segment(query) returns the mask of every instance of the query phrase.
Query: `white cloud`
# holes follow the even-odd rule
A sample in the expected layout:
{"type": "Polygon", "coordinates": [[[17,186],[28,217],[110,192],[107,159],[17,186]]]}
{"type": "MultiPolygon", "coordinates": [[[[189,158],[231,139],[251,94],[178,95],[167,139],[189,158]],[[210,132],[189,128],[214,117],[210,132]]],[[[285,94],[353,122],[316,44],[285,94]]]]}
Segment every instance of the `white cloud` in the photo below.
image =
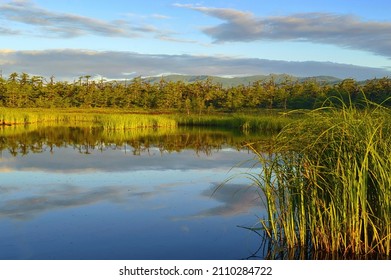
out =
{"type": "MultiPolygon", "coordinates": [[[[107,21],[75,14],[61,13],[47,10],[36,5],[30,1],[16,1],[0,4],[0,19],[10,24],[17,23],[21,23],[31,27],[33,31],[27,34],[24,30],[14,30],[2,27],[0,30],[0,35],[31,35],[49,37],[73,38],[87,35],[91,35],[109,37],[117,37],[130,38],[139,37],[148,34],[161,34],[166,32],[156,27],[149,24],[133,24],[125,20],[121,20],[107,21]]],[[[158,17],[163,18],[163,15],[156,15],[153,17],[158,17]]]]}
{"type": "Polygon", "coordinates": [[[249,12],[244,12],[232,9],[206,7],[194,5],[185,5],[175,4],[176,7],[191,9],[219,19],[224,22],[215,26],[206,27],[201,30],[213,39],[216,43],[233,42],[246,42],[262,40],[283,41],[295,41],[328,44],[344,48],[367,51],[379,55],[391,58],[391,22],[387,21],[382,22],[378,21],[368,21],[352,15],[344,15],[329,13],[303,13],[284,16],[257,17],[253,14],[249,12]]]}
{"type": "Polygon", "coordinates": [[[167,19],[171,19],[171,17],[169,16],[164,15],[160,14],[152,14],[151,17],[158,19],[162,19],[166,20],[167,19]]]}
{"type": "Polygon", "coordinates": [[[164,73],[178,73],[192,75],[238,76],[276,73],[284,73],[297,76],[307,76],[328,75],[343,78],[351,77],[360,80],[369,78],[389,76],[391,72],[385,69],[357,66],[353,65],[328,62],[305,61],[301,62],[272,60],[253,58],[242,58],[184,55],[144,54],[132,52],[104,51],[99,51],[68,49],[58,50],[29,51],[0,51],[1,68],[5,76],[13,72],[22,72],[49,77],[53,75],[59,80],[72,80],[84,75],[101,76],[111,79],[117,79],[130,78],[128,74],[133,72],[135,76],[152,76],[164,73]]]}
{"type": "Polygon", "coordinates": [[[10,28],[0,27],[0,34],[5,35],[18,35],[21,33],[17,30],[11,29],[10,28]]]}

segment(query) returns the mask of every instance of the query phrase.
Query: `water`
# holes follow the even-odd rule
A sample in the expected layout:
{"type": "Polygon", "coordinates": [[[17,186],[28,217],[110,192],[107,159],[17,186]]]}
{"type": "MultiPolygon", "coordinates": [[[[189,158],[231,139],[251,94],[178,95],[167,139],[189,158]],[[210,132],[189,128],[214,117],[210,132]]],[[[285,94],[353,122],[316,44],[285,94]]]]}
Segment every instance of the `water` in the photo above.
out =
{"type": "Polygon", "coordinates": [[[95,128],[80,128],[52,127],[10,132],[4,130],[0,136],[0,259],[131,259],[232,259],[263,258],[259,250],[262,241],[259,235],[243,227],[259,226],[258,221],[264,212],[257,190],[248,179],[238,176],[219,187],[219,185],[233,175],[243,172],[257,172],[250,168],[254,162],[254,156],[250,151],[240,148],[246,136],[233,134],[226,131],[190,131],[108,132],[95,128]]]}

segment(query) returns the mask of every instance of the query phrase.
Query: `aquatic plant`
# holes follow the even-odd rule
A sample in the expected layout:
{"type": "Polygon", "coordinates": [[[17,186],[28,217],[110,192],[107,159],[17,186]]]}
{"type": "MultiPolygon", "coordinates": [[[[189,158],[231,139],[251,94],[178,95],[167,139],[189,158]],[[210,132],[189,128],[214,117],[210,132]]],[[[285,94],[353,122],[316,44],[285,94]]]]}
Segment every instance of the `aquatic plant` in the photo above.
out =
{"type": "Polygon", "coordinates": [[[290,116],[276,113],[270,114],[263,113],[255,114],[233,114],[197,115],[184,115],[176,116],[179,126],[198,127],[215,127],[240,130],[243,132],[251,132],[276,133],[280,131],[283,127],[294,119],[290,116]]]}
{"type": "Polygon", "coordinates": [[[275,138],[267,153],[253,148],[262,167],[261,174],[247,174],[263,192],[267,209],[267,217],[261,220],[262,227],[274,248],[301,249],[311,252],[324,252],[336,256],[352,256],[378,254],[391,255],[391,115],[390,110],[367,101],[360,109],[350,104],[326,107],[306,113],[306,117],[285,127],[275,138]]]}
{"type": "Polygon", "coordinates": [[[152,112],[132,112],[122,110],[104,109],[68,109],[62,110],[38,109],[0,108],[0,125],[6,126],[39,124],[48,125],[76,125],[74,126],[86,125],[101,126],[109,130],[116,130],[140,128],[148,128],[167,127],[174,128],[178,126],[193,127],[215,127],[235,130],[247,133],[254,132],[259,132],[269,134],[277,133],[287,124],[295,119],[290,115],[283,114],[278,111],[268,111],[249,114],[224,114],[198,115],[156,114],[152,112]]]}
{"type": "Polygon", "coordinates": [[[38,123],[46,125],[60,124],[67,125],[77,125],[86,124],[104,127],[106,129],[126,129],[154,127],[176,127],[177,125],[176,121],[168,116],[148,114],[134,114],[130,113],[106,110],[102,111],[96,110],[65,110],[33,109],[5,108],[0,108],[0,124],[4,126],[19,125],[36,124],[38,123]]]}

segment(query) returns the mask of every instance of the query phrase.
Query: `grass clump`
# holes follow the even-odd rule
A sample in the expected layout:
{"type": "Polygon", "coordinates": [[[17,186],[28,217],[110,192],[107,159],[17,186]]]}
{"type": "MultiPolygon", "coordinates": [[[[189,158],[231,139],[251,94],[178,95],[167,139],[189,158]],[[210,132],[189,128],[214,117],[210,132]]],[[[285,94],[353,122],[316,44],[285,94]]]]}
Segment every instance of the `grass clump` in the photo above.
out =
{"type": "Polygon", "coordinates": [[[122,110],[76,109],[48,109],[26,108],[10,108],[0,107],[0,126],[19,126],[36,124],[49,125],[67,125],[76,126],[88,124],[92,126],[101,126],[108,130],[116,130],[142,128],[155,128],[162,127],[166,128],[187,127],[193,127],[214,128],[234,130],[247,134],[257,132],[257,133],[272,134],[278,133],[284,126],[293,121],[295,117],[277,112],[261,111],[256,113],[242,114],[221,114],[199,115],[189,115],[161,114],[158,112],[134,112],[122,110]]]}
{"type": "Polygon", "coordinates": [[[323,108],[307,113],[305,118],[286,126],[276,137],[270,153],[262,153],[254,149],[262,165],[262,174],[250,176],[263,191],[267,208],[267,217],[261,222],[274,248],[299,248],[313,252],[325,252],[337,256],[350,256],[378,254],[390,256],[391,252],[391,141],[390,110],[375,104],[367,103],[363,109],[344,104],[338,108],[332,107],[323,108]]]}
{"type": "Polygon", "coordinates": [[[278,133],[284,126],[293,121],[293,118],[289,116],[281,114],[274,114],[272,115],[259,113],[261,114],[234,114],[198,115],[182,115],[176,117],[179,126],[196,127],[215,127],[222,128],[239,130],[245,133],[254,132],[259,132],[269,134],[278,133]]]}
{"type": "Polygon", "coordinates": [[[83,125],[88,124],[94,126],[99,126],[109,130],[115,130],[141,128],[146,128],[169,127],[173,128],[177,126],[177,122],[168,116],[149,114],[134,114],[130,113],[102,111],[103,112],[89,110],[81,111],[64,110],[32,109],[8,108],[0,108],[0,125],[5,126],[40,124],[47,125],[83,125]]]}

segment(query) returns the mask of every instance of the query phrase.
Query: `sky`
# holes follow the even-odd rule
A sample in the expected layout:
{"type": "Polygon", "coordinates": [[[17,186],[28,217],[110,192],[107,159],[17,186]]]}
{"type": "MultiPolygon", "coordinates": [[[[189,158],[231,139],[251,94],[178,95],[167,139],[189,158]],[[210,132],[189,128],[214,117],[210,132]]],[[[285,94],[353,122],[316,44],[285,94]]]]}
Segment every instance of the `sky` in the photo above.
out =
{"type": "Polygon", "coordinates": [[[387,0],[247,0],[202,1],[182,0],[141,1],[129,0],[0,0],[0,73],[5,77],[14,72],[47,77],[54,76],[56,80],[75,80],[85,75],[98,79],[125,79],[172,74],[222,76],[227,77],[257,75],[284,74],[302,77],[325,75],[360,80],[391,76],[391,1],[387,0]]]}

